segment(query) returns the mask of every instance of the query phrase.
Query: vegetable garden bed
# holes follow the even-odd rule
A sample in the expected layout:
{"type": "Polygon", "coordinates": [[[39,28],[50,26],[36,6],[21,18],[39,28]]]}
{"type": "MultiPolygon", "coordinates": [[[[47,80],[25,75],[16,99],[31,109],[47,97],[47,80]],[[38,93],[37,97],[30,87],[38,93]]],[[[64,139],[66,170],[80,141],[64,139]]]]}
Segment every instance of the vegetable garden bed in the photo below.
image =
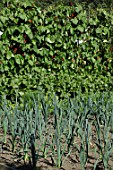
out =
{"type": "MultiPolygon", "coordinates": [[[[37,163],[36,168],[33,168],[31,164],[30,165],[27,161],[25,166],[24,161],[20,160],[19,162],[19,157],[18,153],[12,153],[10,149],[8,148],[10,148],[9,144],[3,146],[3,152],[0,154],[1,156],[0,166],[0,170],[34,170],[56,170],[60,169],[67,170],[81,170],[80,162],[79,158],[79,154],[78,154],[76,149],[73,145],[73,148],[71,154],[67,157],[67,153],[66,152],[64,157],[63,155],[63,159],[66,159],[64,162],[62,167],[60,168],[56,167],[53,163],[51,159],[52,158],[40,158],[37,163]]],[[[90,144],[90,150],[91,150],[88,157],[88,162],[85,167],[88,170],[93,170],[94,168],[94,164],[96,161],[98,156],[97,155],[94,151],[96,147],[95,142],[93,139],[90,144]]],[[[97,169],[101,170],[104,169],[103,165],[100,158],[100,160],[98,164],[97,169]]],[[[113,158],[111,157],[110,156],[109,165],[109,166],[113,167],[113,158]]],[[[76,138],[75,139],[75,144],[79,143],[78,144],[79,147],[80,141],[80,140],[76,138]]],[[[95,131],[93,131],[94,133],[94,137],[95,135],[95,131]]],[[[17,148],[18,150],[21,148],[17,148]]]]}
{"type": "Polygon", "coordinates": [[[11,164],[17,169],[22,169],[22,165],[27,164],[27,170],[29,164],[29,169],[38,167],[43,170],[46,169],[50,170],[59,169],[66,169],[64,170],[73,169],[77,170],[84,169],[103,169],[108,170],[112,169],[113,165],[113,105],[112,94],[108,93],[104,93],[98,96],[94,94],[86,98],[86,96],[77,96],[73,99],[69,98],[61,101],[58,100],[57,96],[54,95],[51,99],[49,95],[45,97],[41,94],[36,98],[29,99],[28,102],[23,104],[23,107],[18,106],[18,102],[14,108],[8,107],[6,103],[3,106],[0,112],[1,114],[1,135],[0,139],[1,143],[1,158],[11,164]]]}

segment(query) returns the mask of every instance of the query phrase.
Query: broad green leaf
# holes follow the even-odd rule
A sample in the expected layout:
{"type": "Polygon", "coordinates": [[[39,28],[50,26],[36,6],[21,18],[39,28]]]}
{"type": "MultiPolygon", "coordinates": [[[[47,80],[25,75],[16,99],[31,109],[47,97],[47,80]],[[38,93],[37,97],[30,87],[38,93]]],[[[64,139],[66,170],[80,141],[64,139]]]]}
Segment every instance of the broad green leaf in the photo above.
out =
{"type": "Polygon", "coordinates": [[[84,9],[82,7],[79,3],[76,8],[76,12],[78,12],[78,13],[84,9]]]}
{"type": "Polygon", "coordinates": [[[7,35],[5,31],[1,36],[3,40],[7,38],[7,35]]]}
{"type": "Polygon", "coordinates": [[[76,18],[72,19],[71,18],[72,23],[76,25],[77,25],[78,21],[78,19],[76,18]]]}
{"type": "Polygon", "coordinates": [[[49,53],[52,57],[54,55],[53,51],[50,51],[49,53]]]}
{"type": "Polygon", "coordinates": [[[20,59],[15,57],[15,59],[16,63],[20,65],[21,61],[20,63],[20,59]]]}
{"type": "Polygon", "coordinates": [[[19,13],[18,11],[18,17],[22,19],[23,20],[27,21],[27,16],[23,9],[20,9],[19,13]]]}
{"type": "Polygon", "coordinates": [[[39,26],[38,28],[41,32],[45,32],[47,29],[47,27],[43,26],[39,26]]]}
{"type": "Polygon", "coordinates": [[[25,8],[30,7],[31,7],[32,3],[29,1],[25,1],[27,2],[23,2],[22,4],[25,8]]]}
{"type": "Polygon", "coordinates": [[[103,33],[104,35],[109,34],[109,30],[108,27],[104,27],[104,31],[103,29],[104,32],[103,33]]]}
{"type": "Polygon", "coordinates": [[[90,18],[89,20],[89,24],[92,25],[94,25],[95,21],[94,22],[93,18],[90,18]]]}
{"type": "Polygon", "coordinates": [[[7,51],[7,59],[9,60],[12,56],[12,52],[11,51],[7,51]]]}
{"type": "Polygon", "coordinates": [[[34,67],[34,70],[37,72],[39,72],[40,68],[39,70],[39,67],[34,67]]]}
{"type": "Polygon", "coordinates": [[[29,65],[33,66],[33,64],[34,64],[32,60],[28,60],[29,65]]]}
{"type": "Polygon", "coordinates": [[[25,32],[29,37],[31,40],[33,38],[33,34],[32,31],[28,25],[24,25],[25,29],[25,32]]]}
{"type": "Polygon", "coordinates": [[[81,32],[85,31],[84,30],[84,27],[80,25],[78,25],[76,29],[80,31],[81,32]]]}
{"type": "Polygon", "coordinates": [[[102,33],[102,29],[101,28],[97,28],[96,31],[97,35],[99,33],[102,33]]]}
{"type": "Polygon", "coordinates": [[[4,71],[6,71],[10,70],[9,69],[8,65],[7,67],[6,65],[4,69],[6,70],[4,71]]]}
{"type": "Polygon", "coordinates": [[[21,95],[19,96],[23,96],[24,94],[25,93],[21,91],[17,92],[21,95]]]}
{"type": "Polygon", "coordinates": [[[24,25],[20,25],[18,28],[18,29],[20,33],[24,33],[25,29],[24,25]]]}
{"type": "Polygon", "coordinates": [[[51,44],[52,43],[56,42],[55,41],[54,38],[46,37],[45,40],[46,41],[51,44]]]}
{"type": "Polygon", "coordinates": [[[33,49],[37,54],[39,54],[39,50],[35,44],[33,47],[33,49]]]}
{"type": "Polygon", "coordinates": [[[3,27],[3,24],[0,20],[0,28],[3,27]]]}
{"type": "Polygon", "coordinates": [[[8,19],[8,18],[4,16],[0,16],[0,20],[1,20],[4,25],[5,23],[8,19]]]}

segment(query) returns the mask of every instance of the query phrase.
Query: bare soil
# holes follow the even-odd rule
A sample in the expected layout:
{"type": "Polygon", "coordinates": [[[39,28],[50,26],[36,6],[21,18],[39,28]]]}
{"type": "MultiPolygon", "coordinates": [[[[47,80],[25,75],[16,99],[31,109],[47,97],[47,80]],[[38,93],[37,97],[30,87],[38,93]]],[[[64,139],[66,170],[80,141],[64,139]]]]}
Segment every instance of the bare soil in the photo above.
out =
{"type": "MultiPolygon", "coordinates": [[[[10,152],[10,150],[8,150],[8,146],[4,146],[2,152],[1,154],[0,152],[0,170],[34,170],[31,164],[29,164],[29,163],[25,165],[23,161],[19,161],[18,157],[10,152]]],[[[62,170],[81,170],[80,161],[78,156],[74,150],[74,148],[73,147],[73,151],[71,155],[67,157],[64,163],[63,164],[62,168],[60,168],[62,170]]],[[[39,159],[37,163],[37,168],[36,166],[35,170],[59,170],[59,168],[56,167],[52,164],[52,160],[50,158],[46,159],[41,159],[43,158],[39,159]]],[[[87,166],[86,164],[86,170],[93,170],[94,162],[95,164],[96,159],[93,152],[89,155],[87,166]]],[[[98,166],[97,170],[104,170],[102,163],[100,162],[98,166]]],[[[113,168],[113,158],[112,157],[109,163],[111,168],[112,166],[113,168]]],[[[94,148],[95,147],[92,143],[91,145],[93,145],[90,147],[94,148]]]]}
{"type": "MultiPolygon", "coordinates": [[[[0,170],[60,170],[58,169],[60,168],[55,167],[53,163],[51,158],[43,159],[45,158],[40,158],[37,162],[36,168],[34,169],[33,169],[32,164],[28,163],[25,164],[23,160],[22,159],[20,160],[17,154],[18,153],[12,153],[10,148],[9,144],[2,145],[3,144],[1,142],[0,145],[0,170]],[[2,147],[2,149],[1,150],[1,145],[2,147]]],[[[67,157],[66,155],[66,160],[64,155],[63,160],[65,159],[61,168],[60,169],[62,170],[81,170],[81,167],[78,153],[75,147],[73,147],[72,150],[71,154],[67,157]]],[[[94,135],[91,142],[90,140],[90,150],[88,158],[88,161],[86,165],[86,170],[93,170],[94,164],[96,161],[98,157],[97,153],[95,153],[95,146],[96,148],[95,141],[95,130],[93,135],[94,135]]],[[[110,158],[109,163],[109,167],[111,167],[107,170],[112,170],[113,168],[113,154],[110,158]]],[[[96,170],[104,170],[102,162],[99,162],[97,167],[96,170]]],[[[75,142],[79,144],[80,142],[78,138],[76,136],[75,142]]],[[[3,133],[1,129],[0,131],[0,136],[4,137],[3,136],[3,133]]],[[[9,137],[11,136],[7,136],[7,140],[9,137]]]]}

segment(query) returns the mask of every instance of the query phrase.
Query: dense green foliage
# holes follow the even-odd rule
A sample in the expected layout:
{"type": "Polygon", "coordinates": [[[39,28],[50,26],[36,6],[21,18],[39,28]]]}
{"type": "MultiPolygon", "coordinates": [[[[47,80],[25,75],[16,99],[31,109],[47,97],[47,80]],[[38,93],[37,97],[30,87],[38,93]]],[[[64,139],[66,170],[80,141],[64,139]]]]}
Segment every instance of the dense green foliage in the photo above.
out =
{"type": "Polygon", "coordinates": [[[0,40],[0,94],[4,93],[10,97],[17,93],[21,95],[29,91],[37,91],[40,87],[47,92],[54,91],[59,95],[63,96],[72,94],[81,90],[82,92],[112,90],[112,79],[113,71],[112,66],[113,62],[112,57],[112,50],[113,16],[102,9],[97,10],[97,15],[89,17],[80,4],[68,5],[58,5],[56,8],[51,6],[44,10],[36,6],[35,4],[28,2],[18,3],[14,2],[3,8],[0,12],[0,30],[4,32],[0,40]],[[83,43],[79,44],[82,39],[83,43]]]}

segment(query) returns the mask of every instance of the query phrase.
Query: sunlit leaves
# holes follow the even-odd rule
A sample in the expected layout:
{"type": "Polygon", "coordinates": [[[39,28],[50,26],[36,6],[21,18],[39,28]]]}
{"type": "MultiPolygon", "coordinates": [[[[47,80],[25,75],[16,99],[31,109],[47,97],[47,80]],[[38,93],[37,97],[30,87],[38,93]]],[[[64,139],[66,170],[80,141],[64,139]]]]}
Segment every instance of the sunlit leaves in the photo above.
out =
{"type": "Polygon", "coordinates": [[[25,29],[25,33],[27,34],[30,39],[34,38],[33,37],[33,34],[31,30],[28,25],[24,25],[25,29]]]}
{"type": "MultiPolygon", "coordinates": [[[[69,95],[72,91],[76,91],[81,88],[83,90],[83,86],[86,91],[101,89],[105,90],[104,83],[107,84],[107,79],[105,79],[105,75],[112,75],[112,53],[113,51],[111,45],[109,44],[110,40],[110,36],[112,31],[112,16],[108,14],[105,10],[98,11],[97,15],[87,18],[86,11],[82,9],[80,5],[74,3],[74,6],[60,5],[60,4],[56,7],[52,6],[43,10],[36,6],[29,3],[31,2],[19,4],[17,8],[16,0],[11,6],[3,9],[0,13],[0,28],[3,33],[1,36],[0,47],[1,58],[0,59],[0,64],[1,72],[7,75],[12,79],[15,79],[15,75],[17,74],[20,81],[18,88],[22,91],[29,89],[33,86],[34,87],[41,86],[47,89],[54,89],[56,92],[58,88],[58,90],[62,96],[67,93],[69,95]],[[26,80],[22,89],[21,81],[21,74],[26,80]],[[91,74],[93,79],[86,79],[84,78],[91,74]],[[65,76],[67,73],[66,79],[62,79],[62,72],[65,76]],[[28,79],[28,73],[32,75],[32,79],[28,79]],[[42,73],[35,76],[35,71],[42,73]],[[101,20],[103,16],[105,20],[101,20]],[[69,75],[69,79],[67,78],[69,75]]],[[[3,77],[2,82],[7,92],[11,91],[15,92],[14,86],[11,85],[12,91],[8,87],[7,81],[3,77]]],[[[109,88],[112,88],[112,80],[108,79],[109,88]]]]}
{"type": "Polygon", "coordinates": [[[71,22],[76,25],[77,25],[78,21],[78,19],[76,18],[72,19],[71,18],[71,22]]]}
{"type": "Polygon", "coordinates": [[[54,37],[55,36],[49,36],[44,39],[49,43],[50,43],[50,44],[55,42],[54,37]]]}

